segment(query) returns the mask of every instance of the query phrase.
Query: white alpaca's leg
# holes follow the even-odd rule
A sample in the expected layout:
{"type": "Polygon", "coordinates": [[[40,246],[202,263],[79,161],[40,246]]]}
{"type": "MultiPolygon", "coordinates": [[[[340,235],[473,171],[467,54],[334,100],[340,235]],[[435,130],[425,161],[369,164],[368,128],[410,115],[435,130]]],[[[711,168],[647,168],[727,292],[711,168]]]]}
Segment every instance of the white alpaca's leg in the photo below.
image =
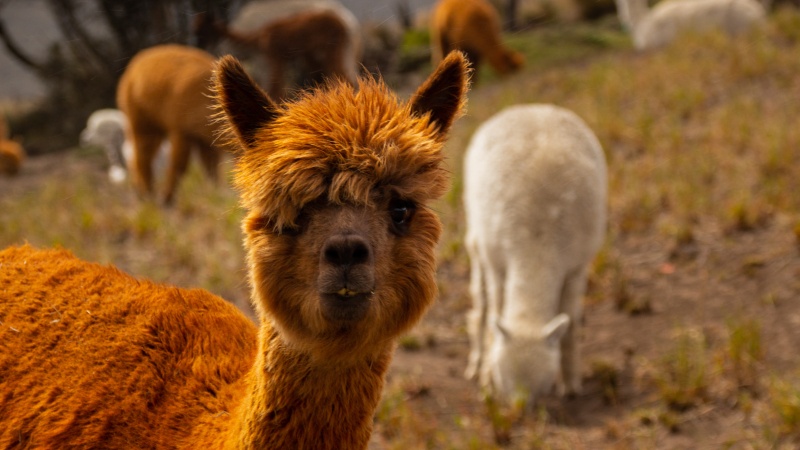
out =
{"type": "Polygon", "coordinates": [[[500,338],[495,335],[495,328],[492,324],[496,323],[501,316],[504,292],[504,284],[506,277],[505,272],[482,259],[483,275],[486,296],[483,341],[484,357],[479,372],[479,376],[480,384],[484,387],[491,387],[491,381],[492,361],[486,359],[486,355],[494,340],[500,338]]]}
{"type": "Polygon", "coordinates": [[[471,269],[470,282],[470,292],[472,300],[472,308],[467,315],[467,328],[470,339],[470,352],[467,367],[464,374],[467,379],[475,379],[482,365],[485,348],[486,339],[485,335],[486,331],[487,300],[486,296],[484,274],[481,265],[481,260],[477,250],[477,246],[472,239],[467,244],[467,248],[470,258],[471,269]]]}
{"type": "Polygon", "coordinates": [[[561,343],[561,367],[567,394],[579,394],[582,389],[582,382],[580,368],[579,334],[581,327],[581,323],[583,307],[583,298],[586,290],[587,270],[583,269],[567,276],[563,288],[561,300],[561,311],[570,316],[570,326],[561,343]]]}

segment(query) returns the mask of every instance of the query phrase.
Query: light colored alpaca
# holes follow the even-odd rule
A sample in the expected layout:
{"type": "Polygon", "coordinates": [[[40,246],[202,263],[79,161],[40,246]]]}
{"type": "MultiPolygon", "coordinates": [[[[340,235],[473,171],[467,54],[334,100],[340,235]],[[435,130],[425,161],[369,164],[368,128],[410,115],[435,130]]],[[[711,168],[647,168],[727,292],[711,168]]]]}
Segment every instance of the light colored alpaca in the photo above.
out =
{"type": "Polygon", "coordinates": [[[473,307],[468,316],[471,350],[465,375],[469,378],[479,376],[482,385],[511,402],[525,401],[532,406],[534,399],[555,387],[575,394],[581,390],[578,337],[588,266],[603,242],[606,222],[607,175],[604,154],[596,137],[580,118],[570,111],[551,105],[519,105],[507,108],[483,123],[472,138],[465,157],[464,193],[467,227],[466,245],[471,261],[471,291],[473,307]],[[559,365],[563,381],[559,381],[559,365]]]}
{"type": "Polygon", "coordinates": [[[5,175],[16,175],[19,171],[22,164],[25,158],[25,152],[22,146],[17,142],[10,139],[10,131],[4,117],[0,114],[0,174],[5,175]]]}
{"type": "Polygon", "coordinates": [[[213,101],[211,97],[211,80],[214,58],[204,51],[181,45],[169,44],[149,48],[142,51],[132,58],[119,82],[117,92],[117,104],[129,121],[129,137],[135,148],[134,183],[144,196],[152,195],[154,189],[153,162],[164,140],[168,140],[171,149],[170,160],[164,183],[162,200],[166,205],[172,202],[178,182],[187,170],[192,150],[196,150],[211,180],[217,179],[218,167],[224,148],[216,138],[218,127],[209,118],[213,101]]]}
{"type": "Polygon", "coordinates": [[[354,84],[359,74],[363,45],[361,27],[354,14],[336,0],[262,0],[245,3],[227,27],[215,25],[215,29],[230,38],[221,48],[249,60],[257,78],[263,86],[267,86],[271,95],[284,94],[283,90],[286,84],[287,72],[291,62],[301,62],[299,74],[308,85],[318,82],[325,76],[339,76],[354,84]]]}
{"type": "MultiPolygon", "coordinates": [[[[124,114],[119,110],[110,108],[95,111],[88,117],[86,126],[80,135],[80,142],[82,146],[96,146],[103,149],[109,161],[108,177],[114,183],[121,183],[126,180],[128,169],[135,166],[135,153],[132,143],[126,138],[127,120],[124,114]]],[[[162,176],[165,172],[170,150],[168,142],[162,141],[154,161],[155,173],[162,176]]]]}
{"type": "Polygon", "coordinates": [[[370,79],[360,81],[358,91],[341,82],[277,107],[230,56],[221,59],[217,67],[215,88],[222,115],[241,150],[233,178],[246,213],[243,224],[253,302],[261,319],[259,330],[230,303],[201,290],[180,289],[133,278],[111,267],[83,262],[62,251],[37,251],[27,246],[0,251],[0,448],[309,449],[365,449],[370,438],[373,419],[397,337],[416,323],[436,297],[435,256],[442,225],[428,203],[446,192],[449,180],[442,149],[449,128],[463,107],[467,82],[467,59],[454,52],[404,105],[381,83],[370,79]]]}
{"type": "Polygon", "coordinates": [[[508,48],[502,41],[500,16],[487,0],[440,0],[434,8],[431,23],[432,60],[435,65],[452,50],[460,50],[466,53],[477,75],[481,63],[485,58],[498,74],[505,75],[519,69],[525,61],[521,54],[508,48]]]}
{"type": "Polygon", "coordinates": [[[730,35],[736,35],[749,29],[754,25],[764,21],[766,17],[766,10],[757,0],[668,0],[658,3],[654,8],[648,9],[647,0],[616,0],[620,22],[632,33],[635,49],[640,50],[648,50],[662,47],[672,42],[682,34],[690,31],[699,32],[714,30],[720,30],[730,35]]]}

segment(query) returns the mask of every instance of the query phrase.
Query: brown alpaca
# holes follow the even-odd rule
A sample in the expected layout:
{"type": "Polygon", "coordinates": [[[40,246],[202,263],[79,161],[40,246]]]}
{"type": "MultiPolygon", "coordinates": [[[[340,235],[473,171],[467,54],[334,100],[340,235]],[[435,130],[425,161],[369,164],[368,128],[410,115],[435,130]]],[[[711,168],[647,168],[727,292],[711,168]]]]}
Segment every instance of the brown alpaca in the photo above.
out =
{"type": "Polygon", "coordinates": [[[10,134],[4,118],[0,115],[0,175],[13,175],[17,174],[24,159],[25,155],[23,147],[18,143],[10,139],[10,134]]]}
{"type": "Polygon", "coordinates": [[[253,302],[261,317],[258,331],[234,306],[202,290],[179,289],[132,278],[115,269],[81,261],[62,250],[38,251],[26,246],[0,251],[0,448],[12,448],[364,449],[369,441],[373,418],[397,336],[415,324],[436,297],[435,250],[442,226],[428,204],[447,190],[449,176],[441,152],[449,126],[462,109],[467,81],[467,60],[456,52],[447,57],[407,104],[400,104],[381,82],[360,80],[358,93],[343,81],[303,95],[298,101],[277,106],[257,87],[233,58],[225,57],[217,64],[216,95],[224,117],[242,151],[233,179],[247,212],[244,224],[253,302]]]}
{"type": "Polygon", "coordinates": [[[337,77],[356,85],[355,70],[350,66],[353,62],[347,61],[347,47],[350,43],[350,32],[345,22],[333,11],[322,10],[318,11],[313,10],[295,14],[267,23],[258,29],[250,32],[237,32],[222,24],[217,23],[212,26],[219,33],[236,43],[257,49],[267,62],[269,69],[268,94],[275,100],[286,98],[287,73],[291,67],[299,67],[303,87],[312,87],[323,83],[328,78],[337,77]]]}
{"type": "Polygon", "coordinates": [[[134,182],[142,195],[149,196],[153,194],[153,161],[163,141],[167,139],[172,149],[163,188],[163,201],[166,205],[172,202],[177,184],[187,170],[192,149],[196,149],[209,176],[215,181],[223,149],[215,142],[217,127],[209,119],[213,105],[211,80],[214,62],[213,56],[201,50],[181,45],[170,44],[152,47],[142,51],[132,58],[119,82],[117,90],[117,104],[129,120],[128,134],[135,150],[134,182]]]}
{"type": "Polygon", "coordinates": [[[506,47],[502,42],[500,17],[492,5],[487,0],[440,0],[434,9],[431,24],[431,40],[433,61],[436,65],[444,56],[454,49],[465,52],[472,65],[476,75],[482,60],[486,59],[499,75],[505,75],[517,70],[523,65],[524,59],[521,54],[506,47]]]}

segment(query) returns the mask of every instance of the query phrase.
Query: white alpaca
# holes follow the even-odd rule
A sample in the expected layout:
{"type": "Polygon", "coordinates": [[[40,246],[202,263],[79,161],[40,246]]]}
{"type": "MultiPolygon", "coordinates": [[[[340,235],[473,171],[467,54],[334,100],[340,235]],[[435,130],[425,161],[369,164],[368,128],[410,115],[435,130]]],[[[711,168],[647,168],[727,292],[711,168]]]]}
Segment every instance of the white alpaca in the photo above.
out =
{"type": "MultiPolygon", "coordinates": [[[[111,181],[118,184],[126,180],[127,176],[127,167],[132,167],[135,157],[132,144],[126,137],[127,119],[122,111],[115,109],[109,108],[95,111],[89,117],[85,128],[80,135],[80,145],[85,146],[91,145],[101,147],[106,154],[110,165],[108,174],[111,181]]],[[[168,142],[164,141],[161,146],[155,160],[155,170],[157,174],[163,174],[169,157],[170,149],[168,142]]]]}
{"type": "Polygon", "coordinates": [[[753,25],[764,21],[766,17],[765,8],[757,0],[669,0],[658,3],[654,8],[648,9],[647,0],[616,0],[620,21],[632,33],[635,49],[640,50],[648,50],[665,46],[687,31],[700,31],[721,30],[730,35],[735,35],[747,30],[753,25]]]}
{"type": "Polygon", "coordinates": [[[471,260],[471,292],[474,307],[467,317],[472,349],[465,375],[469,378],[479,376],[482,385],[512,403],[523,401],[532,406],[535,399],[556,387],[562,392],[579,393],[581,388],[578,345],[578,334],[588,267],[603,241],[606,223],[607,172],[603,151],[596,137],[583,121],[572,112],[553,105],[517,105],[505,109],[481,125],[473,136],[465,157],[464,192],[467,226],[466,246],[471,260]],[[559,363],[562,377],[559,381],[559,363]]]}

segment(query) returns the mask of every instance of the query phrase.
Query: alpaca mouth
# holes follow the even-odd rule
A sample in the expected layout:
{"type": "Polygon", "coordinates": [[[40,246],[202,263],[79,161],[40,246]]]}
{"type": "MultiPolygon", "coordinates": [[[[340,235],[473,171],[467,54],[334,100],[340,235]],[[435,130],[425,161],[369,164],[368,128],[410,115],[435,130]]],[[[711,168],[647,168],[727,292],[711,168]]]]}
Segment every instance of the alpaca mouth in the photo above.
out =
{"type": "Polygon", "coordinates": [[[321,310],[324,317],[329,321],[336,322],[352,323],[361,320],[366,316],[370,306],[370,300],[373,294],[373,291],[361,292],[347,288],[341,288],[340,290],[330,293],[321,293],[321,310]]]}
{"type": "MultiPolygon", "coordinates": [[[[350,288],[343,287],[338,292],[337,290],[336,295],[346,298],[354,297],[361,294],[367,294],[366,292],[363,293],[361,292],[349,289],[350,288]]],[[[370,291],[368,294],[372,295],[375,291],[370,291]]]]}

